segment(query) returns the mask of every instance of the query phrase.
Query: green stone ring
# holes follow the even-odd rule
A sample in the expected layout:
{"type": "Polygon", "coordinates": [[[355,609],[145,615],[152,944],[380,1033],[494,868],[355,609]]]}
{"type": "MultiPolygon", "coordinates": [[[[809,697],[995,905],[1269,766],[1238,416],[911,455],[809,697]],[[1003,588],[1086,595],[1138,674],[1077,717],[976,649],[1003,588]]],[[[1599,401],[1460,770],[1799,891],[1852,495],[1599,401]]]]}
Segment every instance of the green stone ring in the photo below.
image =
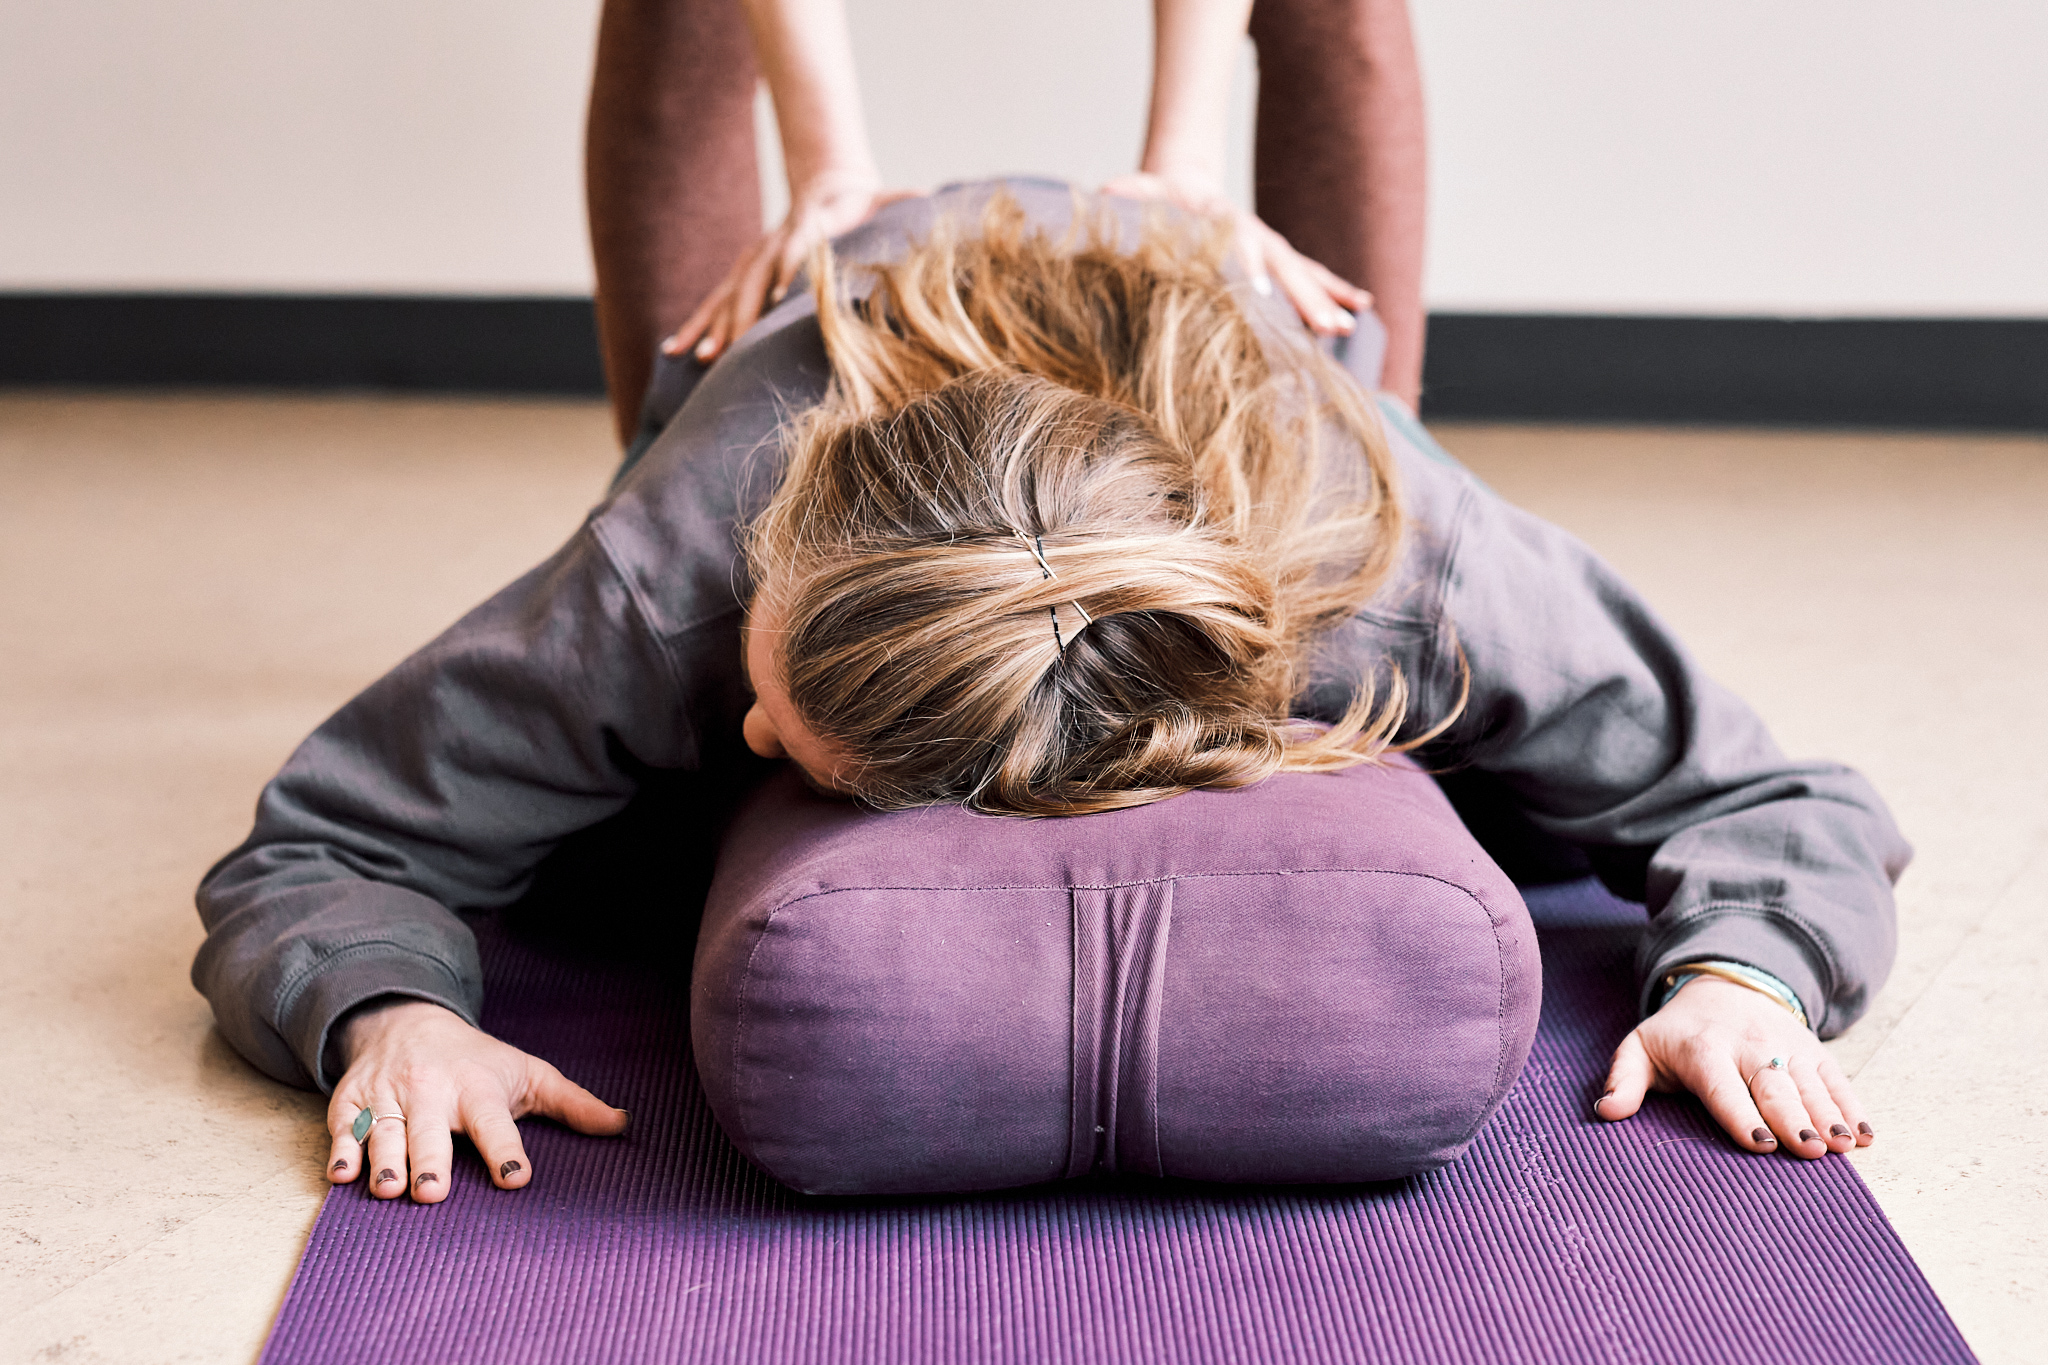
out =
{"type": "Polygon", "coordinates": [[[371,1108],[365,1107],[359,1111],[352,1124],[351,1131],[353,1138],[359,1143],[363,1142],[376,1122],[388,1119],[395,1119],[403,1124],[404,1120],[402,1113],[376,1114],[371,1108]]]}

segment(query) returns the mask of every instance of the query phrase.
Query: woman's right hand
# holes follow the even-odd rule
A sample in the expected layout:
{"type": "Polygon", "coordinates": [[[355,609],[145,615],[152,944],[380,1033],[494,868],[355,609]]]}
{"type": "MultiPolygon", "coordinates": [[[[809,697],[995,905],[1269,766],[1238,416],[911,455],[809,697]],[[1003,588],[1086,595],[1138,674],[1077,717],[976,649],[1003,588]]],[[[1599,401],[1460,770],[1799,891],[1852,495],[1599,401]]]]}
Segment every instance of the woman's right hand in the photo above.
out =
{"type": "Polygon", "coordinates": [[[876,181],[861,177],[823,177],[795,196],[783,222],[743,253],[722,282],[679,329],[661,343],[662,353],[673,356],[690,350],[699,363],[709,364],[757,320],[766,308],[780,302],[812,250],[819,244],[866,221],[884,205],[917,195],[917,190],[884,189],[876,181]]]}
{"type": "Polygon", "coordinates": [[[555,1067],[484,1033],[444,1007],[416,999],[396,998],[359,1008],[340,1022],[340,1045],[347,1069],[334,1090],[327,1117],[332,1140],[327,1177],[337,1185],[351,1182],[368,1169],[372,1195],[389,1200],[409,1191],[417,1203],[437,1203],[448,1195],[452,1176],[453,1134],[463,1133],[474,1143],[499,1188],[516,1189],[530,1181],[533,1169],[514,1120],[531,1114],[550,1118],[592,1137],[624,1133],[631,1117],[566,1079],[555,1067]],[[374,1123],[364,1145],[355,1140],[351,1126],[366,1106],[377,1114],[402,1114],[405,1120],[374,1123]]]}

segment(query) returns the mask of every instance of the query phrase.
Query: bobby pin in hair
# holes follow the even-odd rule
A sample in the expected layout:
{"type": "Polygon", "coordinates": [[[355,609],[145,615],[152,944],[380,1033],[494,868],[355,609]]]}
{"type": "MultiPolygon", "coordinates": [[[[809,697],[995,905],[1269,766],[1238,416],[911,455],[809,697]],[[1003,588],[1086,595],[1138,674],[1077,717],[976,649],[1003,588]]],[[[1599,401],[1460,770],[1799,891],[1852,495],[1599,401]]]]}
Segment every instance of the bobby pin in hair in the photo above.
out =
{"type": "MultiPolygon", "coordinates": [[[[1025,537],[1022,531],[1013,532],[1032,554],[1041,569],[1044,579],[1051,580],[1057,578],[1043,554],[1042,536],[1025,537]]],[[[1063,655],[1066,647],[1059,625],[1056,607],[1048,606],[1058,652],[1063,655]]],[[[1085,626],[1092,623],[1092,618],[1078,601],[1070,601],[1070,605],[1082,618],[1085,626]]]]}

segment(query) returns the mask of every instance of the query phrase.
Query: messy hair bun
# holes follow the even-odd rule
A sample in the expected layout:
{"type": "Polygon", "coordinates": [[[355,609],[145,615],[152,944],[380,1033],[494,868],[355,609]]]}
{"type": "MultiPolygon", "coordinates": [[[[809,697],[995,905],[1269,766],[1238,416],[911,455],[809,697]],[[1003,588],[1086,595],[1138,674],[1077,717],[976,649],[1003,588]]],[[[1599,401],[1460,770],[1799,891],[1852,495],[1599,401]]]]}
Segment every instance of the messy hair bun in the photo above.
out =
{"type": "Polygon", "coordinates": [[[1288,718],[1311,638],[1368,599],[1390,570],[1402,527],[1383,435],[1350,384],[1317,372],[1319,357],[1304,345],[1274,359],[1228,293],[1217,234],[1151,223],[1134,251],[1117,246],[1113,220],[1095,219],[1057,243],[999,195],[971,237],[943,228],[899,262],[875,268],[874,289],[857,303],[842,300],[829,256],[812,266],[834,382],[827,400],[796,427],[785,480],[748,536],[757,612],[775,617],[777,674],[805,725],[848,757],[838,774],[860,797],[885,808],[954,801],[997,812],[1054,816],[1138,805],[1197,787],[1246,785],[1279,770],[1328,770],[1368,760],[1389,747],[1406,705],[1398,674],[1383,699],[1364,678],[1348,715],[1327,730],[1288,718]],[[1322,457],[1333,439],[1351,447],[1341,461],[1322,457]]]}

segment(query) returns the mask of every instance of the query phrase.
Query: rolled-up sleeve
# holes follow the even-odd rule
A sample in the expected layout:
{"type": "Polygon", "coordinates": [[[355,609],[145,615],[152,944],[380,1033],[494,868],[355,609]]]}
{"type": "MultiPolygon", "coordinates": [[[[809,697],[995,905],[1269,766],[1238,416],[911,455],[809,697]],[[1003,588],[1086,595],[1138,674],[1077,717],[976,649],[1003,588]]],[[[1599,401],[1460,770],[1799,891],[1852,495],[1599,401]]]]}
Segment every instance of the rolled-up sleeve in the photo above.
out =
{"type": "Polygon", "coordinates": [[[1646,868],[1641,889],[1652,917],[1637,963],[1645,1005],[1663,972],[1684,961],[1714,958],[1747,963],[1779,977],[1797,993],[1823,1036],[1839,1033],[1858,1017],[1889,970],[1895,950],[1894,882],[1911,854],[1883,801],[1863,776],[1837,763],[1787,759],[1752,710],[1707,675],[1635,591],[1595,554],[1567,533],[1503,502],[1467,476],[1458,476],[1450,539],[1432,594],[1442,611],[1434,678],[1454,676],[1446,660],[1461,652],[1471,685],[1468,711],[1450,735],[1457,759],[1501,776],[1539,828],[1584,846],[1634,853],[1646,868]]]}
{"type": "Polygon", "coordinates": [[[397,994],[435,1001],[476,1022],[482,999],[474,937],[451,908],[504,906],[522,894],[540,860],[560,839],[617,811],[634,793],[636,769],[690,767],[697,748],[666,644],[650,627],[592,522],[548,561],[502,591],[342,708],[305,741],[262,793],[251,837],[208,872],[196,897],[207,936],[191,973],[228,1040],[248,1059],[281,1081],[327,1088],[336,1080],[323,1064],[327,1033],[343,1011],[374,996],[397,994]]]}

